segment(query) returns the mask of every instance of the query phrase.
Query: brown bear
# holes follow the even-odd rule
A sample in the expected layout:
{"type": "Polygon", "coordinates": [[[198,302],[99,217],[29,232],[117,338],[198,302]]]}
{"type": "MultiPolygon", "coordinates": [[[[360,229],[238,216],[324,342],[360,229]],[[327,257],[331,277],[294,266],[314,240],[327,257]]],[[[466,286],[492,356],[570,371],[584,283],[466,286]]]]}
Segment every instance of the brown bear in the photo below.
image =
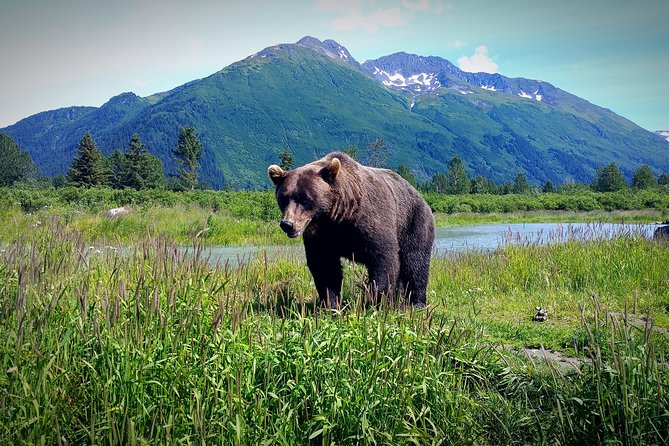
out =
{"type": "Polygon", "coordinates": [[[421,196],[407,181],[391,170],[363,166],[344,153],[334,151],[321,159],[290,171],[285,171],[275,164],[268,167],[268,175],[276,187],[276,198],[282,214],[281,228],[291,238],[302,234],[308,266],[313,276],[320,300],[330,307],[339,308],[343,276],[341,257],[365,265],[368,269],[371,294],[378,303],[383,296],[392,297],[396,290],[405,293],[412,305],[425,307],[431,254],[434,237],[434,221],[430,208],[421,196]]]}

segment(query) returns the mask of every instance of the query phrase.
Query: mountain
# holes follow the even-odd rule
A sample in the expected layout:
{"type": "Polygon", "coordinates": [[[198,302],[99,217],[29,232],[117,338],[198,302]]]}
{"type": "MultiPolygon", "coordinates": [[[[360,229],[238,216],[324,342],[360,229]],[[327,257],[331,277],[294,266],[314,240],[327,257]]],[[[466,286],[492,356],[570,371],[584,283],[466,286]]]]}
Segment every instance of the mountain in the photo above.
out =
{"type": "Polygon", "coordinates": [[[300,165],[333,150],[356,144],[363,162],[368,155],[368,144],[381,137],[387,145],[389,167],[406,164],[422,181],[445,169],[452,156],[459,155],[465,162],[470,176],[482,174],[498,182],[513,180],[518,172],[524,172],[532,183],[591,180],[597,168],[614,160],[628,177],[641,164],[649,164],[656,173],[669,171],[669,158],[666,144],[652,133],[606,109],[593,105],[546,82],[484,73],[465,73],[443,58],[398,53],[358,64],[346,48],[334,41],[305,37],[296,43],[270,46],[205,78],[144,98],[125,92],[100,107],[74,107],[36,114],[0,131],[11,135],[48,175],[66,172],[84,131],[90,131],[104,154],[126,146],[133,132],[139,133],[148,150],[160,157],[168,171],[175,171],[171,155],[180,126],[192,125],[206,148],[202,163],[202,179],[217,187],[250,188],[267,187],[266,165],[277,162],[279,151],[288,146],[300,165]]]}
{"type": "Polygon", "coordinates": [[[669,141],[669,130],[658,130],[660,131],[655,131],[654,133],[666,140],[668,143],[669,141]]]}

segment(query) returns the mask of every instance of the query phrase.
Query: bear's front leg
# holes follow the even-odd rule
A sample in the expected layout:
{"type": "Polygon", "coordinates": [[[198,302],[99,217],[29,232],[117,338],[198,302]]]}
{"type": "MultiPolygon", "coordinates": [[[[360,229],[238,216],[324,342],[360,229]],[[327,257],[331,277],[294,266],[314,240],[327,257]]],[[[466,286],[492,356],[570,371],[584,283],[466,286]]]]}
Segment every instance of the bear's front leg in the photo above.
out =
{"type": "Polygon", "coordinates": [[[340,258],[332,253],[325,247],[319,244],[315,243],[310,238],[304,237],[307,264],[313,277],[318,292],[319,300],[325,304],[328,308],[340,308],[340,297],[343,279],[343,270],[340,258]]]}
{"type": "Polygon", "coordinates": [[[394,290],[397,283],[399,270],[399,261],[397,256],[389,255],[379,255],[368,264],[368,268],[371,298],[374,304],[380,304],[384,298],[392,299],[394,294],[394,290]]]}
{"type": "Polygon", "coordinates": [[[313,276],[320,301],[324,303],[329,308],[340,308],[340,297],[343,279],[343,271],[340,259],[335,259],[335,261],[307,261],[308,266],[313,276]]]}

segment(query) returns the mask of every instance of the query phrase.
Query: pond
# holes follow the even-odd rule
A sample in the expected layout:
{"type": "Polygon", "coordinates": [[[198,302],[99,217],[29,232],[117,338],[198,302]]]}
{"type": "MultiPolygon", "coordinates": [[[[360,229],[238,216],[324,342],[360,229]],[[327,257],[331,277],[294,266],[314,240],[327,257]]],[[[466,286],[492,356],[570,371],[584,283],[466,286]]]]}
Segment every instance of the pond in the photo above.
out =
{"type": "MultiPolygon", "coordinates": [[[[582,223],[516,223],[514,224],[491,224],[468,226],[445,227],[437,228],[434,246],[434,255],[442,256],[472,250],[485,251],[494,250],[511,243],[524,245],[563,242],[570,240],[584,240],[609,239],[626,234],[639,235],[650,238],[657,226],[642,224],[582,223]]],[[[302,243],[296,244],[257,246],[213,246],[203,254],[209,258],[209,262],[223,264],[228,263],[234,265],[254,259],[257,255],[267,255],[268,259],[284,258],[303,259],[304,255],[302,243]]]]}

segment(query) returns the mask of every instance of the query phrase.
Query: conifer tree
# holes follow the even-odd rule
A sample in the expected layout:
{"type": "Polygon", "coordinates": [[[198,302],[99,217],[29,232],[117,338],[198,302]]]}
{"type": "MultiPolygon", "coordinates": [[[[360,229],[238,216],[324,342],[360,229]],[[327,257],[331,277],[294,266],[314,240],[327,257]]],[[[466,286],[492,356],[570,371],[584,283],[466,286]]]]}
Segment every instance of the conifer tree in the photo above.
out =
{"type": "Polygon", "coordinates": [[[545,193],[552,193],[556,192],[556,189],[553,184],[551,180],[547,180],[542,190],[545,193]]]}
{"type": "Polygon", "coordinates": [[[123,187],[133,188],[139,190],[161,188],[165,186],[165,178],[162,164],[158,158],[148,152],[141,140],[139,135],[136,133],[131,136],[128,149],[124,158],[124,164],[123,187]]]}
{"type": "Polygon", "coordinates": [[[294,157],[289,148],[285,147],[281,152],[279,156],[279,162],[280,160],[279,166],[284,170],[290,170],[294,165],[295,161],[294,157]]]}
{"type": "Polygon", "coordinates": [[[464,167],[463,161],[459,156],[455,156],[450,160],[447,172],[447,193],[459,195],[470,193],[471,184],[464,167]]]}
{"type": "Polygon", "coordinates": [[[669,174],[665,173],[661,173],[658,177],[658,179],[657,181],[659,186],[668,185],[669,185],[669,174]]]}
{"type": "Polygon", "coordinates": [[[607,165],[607,166],[598,168],[596,175],[591,185],[592,189],[599,192],[607,192],[620,190],[626,188],[627,184],[615,161],[607,165]]]}
{"type": "Polygon", "coordinates": [[[402,164],[398,166],[397,172],[400,176],[406,180],[414,187],[416,187],[416,181],[415,177],[406,165],[402,164]]]}
{"type": "Polygon", "coordinates": [[[345,153],[355,160],[357,161],[358,159],[358,148],[355,144],[351,144],[341,150],[343,151],[341,152],[345,153]]]}
{"type": "Polygon", "coordinates": [[[126,158],[124,153],[119,149],[117,148],[108,156],[109,182],[110,186],[115,189],[124,189],[125,181],[127,175],[126,170],[126,158]]]}
{"type": "Polygon", "coordinates": [[[493,181],[489,179],[482,175],[478,175],[472,179],[471,182],[470,192],[473,194],[491,194],[495,192],[495,185],[493,181]]]}
{"type": "Polygon", "coordinates": [[[178,174],[180,180],[186,189],[190,190],[194,190],[198,179],[200,167],[199,160],[202,156],[204,152],[202,145],[197,137],[193,128],[189,126],[185,126],[180,129],[176,148],[172,152],[174,161],[179,165],[178,174]]]}
{"type": "Polygon", "coordinates": [[[649,166],[645,164],[641,166],[634,172],[632,182],[632,187],[636,189],[647,189],[652,188],[657,186],[657,182],[649,166]]]}
{"type": "Polygon", "coordinates": [[[514,181],[513,188],[513,193],[518,194],[524,194],[529,192],[530,188],[526,177],[524,173],[519,172],[516,177],[514,181]]]}
{"type": "Polygon", "coordinates": [[[76,154],[67,173],[67,181],[71,184],[75,186],[88,188],[107,185],[108,181],[108,173],[105,158],[99,150],[91,134],[87,131],[78,145],[76,154]]]}
{"type": "Polygon", "coordinates": [[[28,152],[22,152],[14,140],[9,136],[0,132],[0,187],[5,186],[10,186],[17,182],[24,181],[36,176],[37,174],[37,169],[28,152]]]}

